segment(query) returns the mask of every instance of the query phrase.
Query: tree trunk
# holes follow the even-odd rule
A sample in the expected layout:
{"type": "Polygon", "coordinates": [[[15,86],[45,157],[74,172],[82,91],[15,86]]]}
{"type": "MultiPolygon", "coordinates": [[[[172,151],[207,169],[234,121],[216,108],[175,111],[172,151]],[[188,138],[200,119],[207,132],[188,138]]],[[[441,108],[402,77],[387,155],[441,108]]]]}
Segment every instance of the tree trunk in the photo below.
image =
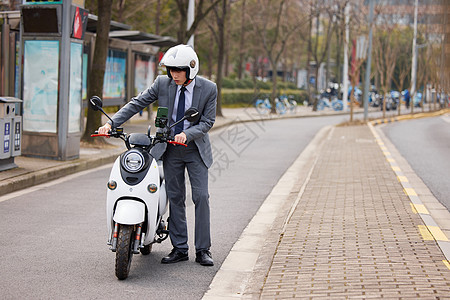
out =
{"type": "MultiPolygon", "coordinates": [[[[224,38],[225,39],[224,54],[224,76],[227,77],[229,76],[229,67],[228,69],[229,64],[230,36],[230,30],[226,30],[224,38]]],[[[230,21],[229,19],[230,15],[228,14],[224,14],[223,18],[224,28],[229,28],[228,25],[230,21]]],[[[230,2],[231,1],[225,1],[226,8],[225,12],[231,11],[230,2]]]]}
{"type": "Polygon", "coordinates": [[[325,88],[328,88],[328,84],[330,81],[330,68],[331,52],[331,47],[328,47],[327,53],[326,64],[326,83],[325,88]]]}
{"type": "Polygon", "coordinates": [[[161,0],[157,0],[157,7],[155,19],[155,34],[158,35],[160,34],[160,23],[161,5],[161,0]]]}
{"type": "Polygon", "coordinates": [[[188,40],[187,35],[187,29],[186,31],[187,23],[187,4],[186,7],[182,9],[180,9],[180,16],[179,29],[177,35],[177,39],[179,43],[181,43],[185,44],[187,41],[188,40]]]}
{"type": "Polygon", "coordinates": [[[241,79],[243,78],[243,73],[244,65],[243,67],[244,62],[245,46],[245,10],[246,0],[243,0],[242,4],[241,19],[241,27],[239,48],[239,52],[238,71],[237,69],[238,74],[238,78],[241,79]]]}
{"type": "Polygon", "coordinates": [[[216,15],[217,17],[218,31],[218,63],[217,78],[216,82],[218,93],[217,97],[217,101],[216,116],[223,116],[221,102],[222,104],[222,88],[223,70],[225,54],[225,28],[227,9],[227,0],[222,0],[222,13],[221,17],[218,12],[216,15]]]}
{"type": "MultiPolygon", "coordinates": [[[[308,46],[307,44],[308,49],[307,60],[306,64],[307,76],[307,80],[306,85],[308,97],[308,102],[309,106],[313,101],[311,90],[310,81],[311,72],[310,71],[310,61],[312,53],[312,18],[310,17],[308,22],[308,46]]],[[[312,7],[311,5],[310,15],[312,16],[312,7]]],[[[314,107],[313,108],[314,112],[318,109],[316,108],[314,111],[314,107]]]]}
{"type": "Polygon", "coordinates": [[[276,114],[276,103],[275,99],[277,98],[277,62],[270,58],[270,61],[272,69],[272,85],[271,104],[271,114],[276,114]]]}
{"type": "Polygon", "coordinates": [[[339,91],[342,92],[341,89],[342,76],[341,67],[341,58],[340,54],[341,54],[343,35],[342,24],[346,25],[342,21],[340,27],[339,25],[336,31],[336,40],[337,38],[336,47],[336,68],[337,80],[336,80],[339,85],[339,91]]]}
{"type": "Polygon", "coordinates": [[[126,0],[120,0],[118,1],[117,2],[117,13],[118,21],[123,23],[125,21],[124,19],[125,1],[126,0]]]}
{"type": "Polygon", "coordinates": [[[319,70],[320,66],[316,63],[318,62],[316,60],[315,79],[315,89],[317,96],[317,97],[314,97],[313,104],[313,111],[317,111],[318,104],[319,100],[319,97],[320,93],[318,88],[319,70]]]}
{"type": "MultiPolygon", "coordinates": [[[[103,87],[105,70],[108,47],[110,23],[111,17],[112,0],[98,0],[98,8],[99,16],[98,14],[97,33],[95,43],[94,56],[91,70],[88,76],[88,82],[87,93],[88,99],[95,95],[102,97],[103,93],[103,87]]],[[[95,141],[89,136],[102,125],[101,120],[101,113],[88,108],[87,113],[87,120],[84,134],[81,140],[92,143],[95,141]]]]}
{"type": "Polygon", "coordinates": [[[208,50],[208,64],[207,75],[210,80],[212,79],[213,70],[213,66],[214,48],[214,38],[211,34],[208,50]]]}

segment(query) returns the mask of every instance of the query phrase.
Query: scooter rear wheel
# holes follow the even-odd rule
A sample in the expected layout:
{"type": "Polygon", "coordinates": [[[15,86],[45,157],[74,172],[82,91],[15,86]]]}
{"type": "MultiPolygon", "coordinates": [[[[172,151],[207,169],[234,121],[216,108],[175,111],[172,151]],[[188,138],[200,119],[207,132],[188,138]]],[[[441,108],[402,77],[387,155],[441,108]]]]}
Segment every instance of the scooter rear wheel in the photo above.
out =
{"type": "Polygon", "coordinates": [[[121,223],[119,230],[117,245],[116,256],[115,272],[118,279],[122,280],[127,278],[129,273],[131,263],[133,254],[133,245],[135,237],[134,226],[132,225],[122,225],[121,223]]]}

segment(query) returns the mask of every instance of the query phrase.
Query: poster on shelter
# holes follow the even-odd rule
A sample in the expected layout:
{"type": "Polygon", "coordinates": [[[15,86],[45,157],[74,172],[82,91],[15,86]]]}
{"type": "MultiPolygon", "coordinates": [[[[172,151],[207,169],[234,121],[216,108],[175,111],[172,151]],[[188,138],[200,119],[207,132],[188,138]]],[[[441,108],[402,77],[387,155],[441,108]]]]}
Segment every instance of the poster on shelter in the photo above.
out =
{"type": "Polygon", "coordinates": [[[103,97],[106,98],[114,98],[123,99],[125,98],[126,76],[126,52],[110,49],[109,48],[107,58],[104,78],[103,97]]]}
{"type": "Polygon", "coordinates": [[[87,84],[88,66],[88,55],[87,53],[83,53],[83,57],[82,60],[83,64],[82,69],[82,99],[85,100],[87,99],[87,84]]]}
{"type": "Polygon", "coordinates": [[[69,116],[68,131],[69,133],[80,132],[81,130],[81,125],[80,121],[81,113],[82,82],[82,53],[83,49],[82,44],[78,43],[71,43],[70,68],[70,84],[69,107],[69,116]]]}
{"type": "Polygon", "coordinates": [[[58,91],[58,85],[59,41],[41,40],[30,40],[24,42],[24,61],[23,84],[24,85],[23,104],[24,108],[23,113],[23,131],[46,132],[56,133],[57,129],[57,113],[58,91]]]}
{"type": "Polygon", "coordinates": [[[155,74],[154,76],[155,64],[155,56],[150,56],[152,57],[136,54],[135,65],[135,95],[139,94],[140,92],[145,90],[146,88],[150,87],[154,80],[155,74]]]}

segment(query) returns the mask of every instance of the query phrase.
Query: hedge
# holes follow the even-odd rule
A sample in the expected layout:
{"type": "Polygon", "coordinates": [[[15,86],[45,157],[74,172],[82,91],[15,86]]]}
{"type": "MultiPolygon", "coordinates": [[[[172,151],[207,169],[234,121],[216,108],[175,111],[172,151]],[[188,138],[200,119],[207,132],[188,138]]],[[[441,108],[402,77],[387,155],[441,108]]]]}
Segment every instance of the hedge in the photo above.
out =
{"type": "MultiPolygon", "coordinates": [[[[261,89],[258,94],[252,89],[235,89],[223,88],[222,91],[222,105],[237,105],[235,104],[244,105],[253,105],[257,99],[263,99],[271,96],[272,91],[268,89],[261,89]]],[[[281,95],[292,95],[299,105],[304,102],[303,101],[307,99],[307,95],[306,91],[297,89],[287,89],[282,91],[281,95]]]]}
{"type": "MultiPolygon", "coordinates": [[[[256,88],[270,90],[272,87],[272,83],[269,79],[268,81],[255,80],[249,77],[246,77],[242,79],[233,78],[229,77],[224,77],[222,80],[222,87],[230,89],[253,89],[256,84],[256,88]]],[[[280,89],[290,89],[294,90],[297,89],[296,85],[292,82],[279,81],[277,83],[277,87],[280,89]]]]}
{"type": "MultiPolygon", "coordinates": [[[[253,81],[255,80],[249,77],[242,79],[224,77],[222,83],[222,105],[251,105],[259,98],[263,98],[270,97],[272,90],[272,81],[263,81],[259,80],[253,81]],[[258,93],[255,93],[255,84],[258,91],[258,93]]],[[[307,99],[306,91],[297,89],[294,83],[289,82],[277,81],[277,88],[281,95],[292,95],[298,103],[304,103],[302,102],[307,99]]]]}

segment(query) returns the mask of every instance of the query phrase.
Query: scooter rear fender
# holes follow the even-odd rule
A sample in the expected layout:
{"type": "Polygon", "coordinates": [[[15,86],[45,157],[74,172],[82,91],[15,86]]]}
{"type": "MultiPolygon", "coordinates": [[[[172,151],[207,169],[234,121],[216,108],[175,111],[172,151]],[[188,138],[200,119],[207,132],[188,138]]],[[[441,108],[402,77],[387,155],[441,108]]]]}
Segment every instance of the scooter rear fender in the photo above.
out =
{"type": "Polygon", "coordinates": [[[145,204],[141,202],[133,200],[121,200],[117,202],[117,204],[113,218],[114,222],[121,224],[132,225],[138,224],[144,222],[145,218],[145,204]]]}

